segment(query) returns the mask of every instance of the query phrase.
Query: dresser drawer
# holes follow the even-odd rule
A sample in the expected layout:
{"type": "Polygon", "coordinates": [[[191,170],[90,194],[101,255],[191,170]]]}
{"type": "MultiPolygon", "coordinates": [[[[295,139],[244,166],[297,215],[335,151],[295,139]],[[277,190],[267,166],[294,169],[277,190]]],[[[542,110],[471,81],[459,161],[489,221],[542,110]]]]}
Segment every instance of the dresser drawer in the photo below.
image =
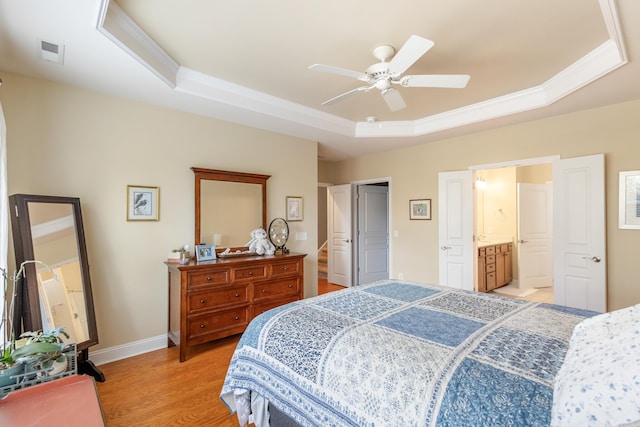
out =
{"type": "Polygon", "coordinates": [[[200,336],[213,333],[222,330],[245,326],[248,324],[250,315],[249,310],[249,306],[244,306],[211,314],[192,317],[188,319],[187,330],[189,340],[200,336]]]}
{"type": "Polygon", "coordinates": [[[202,272],[198,272],[188,273],[187,278],[187,287],[191,289],[216,285],[226,284],[230,283],[230,269],[219,269],[202,272]]]}
{"type": "Polygon", "coordinates": [[[490,255],[486,257],[486,264],[496,263],[495,262],[495,255],[490,255]]]}
{"type": "Polygon", "coordinates": [[[234,268],[233,273],[234,281],[250,280],[266,278],[267,276],[267,265],[259,265],[257,266],[253,266],[242,268],[234,268]]]}
{"type": "Polygon", "coordinates": [[[486,249],[484,248],[479,248],[478,251],[478,253],[480,257],[484,257],[486,254],[486,249]]]}
{"type": "Polygon", "coordinates": [[[214,308],[220,308],[228,305],[249,302],[247,285],[240,287],[229,288],[205,292],[192,293],[188,295],[187,302],[187,310],[189,314],[192,314],[201,311],[214,308]]]}
{"type": "Polygon", "coordinates": [[[293,279],[273,281],[254,283],[254,301],[258,301],[264,299],[292,295],[297,295],[299,292],[299,282],[298,278],[291,278],[293,279]]]}
{"type": "Polygon", "coordinates": [[[289,263],[281,263],[272,265],[272,269],[271,276],[274,277],[278,277],[282,276],[295,274],[299,274],[299,262],[291,262],[289,263]]]}
{"type": "Polygon", "coordinates": [[[494,263],[490,264],[486,264],[485,267],[485,272],[488,273],[494,272],[496,269],[496,264],[494,263]]]}
{"type": "Polygon", "coordinates": [[[496,253],[495,248],[495,246],[488,246],[484,249],[486,250],[486,255],[494,255],[496,253]]]}

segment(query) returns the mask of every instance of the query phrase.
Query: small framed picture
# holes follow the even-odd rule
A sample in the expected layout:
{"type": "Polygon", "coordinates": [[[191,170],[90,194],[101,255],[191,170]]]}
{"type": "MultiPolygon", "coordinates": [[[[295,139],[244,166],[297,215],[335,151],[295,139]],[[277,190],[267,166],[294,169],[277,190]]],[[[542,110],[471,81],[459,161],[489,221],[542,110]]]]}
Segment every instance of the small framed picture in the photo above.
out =
{"type": "Polygon", "coordinates": [[[303,198],[296,196],[286,196],[286,221],[303,221],[303,198]]]}
{"type": "Polygon", "coordinates": [[[619,173],[619,229],[640,229],[640,171],[624,171],[619,173]]]}
{"type": "Polygon", "coordinates": [[[159,204],[159,188],[157,187],[127,185],[127,221],[159,221],[159,213],[158,208],[159,204]]]}
{"type": "Polygon", "coordinates": [[[216,254],[214,245],[203,244],[205,245],[195,245],[196,258],[198,262],[205,261],[216,260],[216,254]]]}
{"type": "Polygon", "coordinates": [[[414,199],[410,201],[410,220],[431,220],[431,199],[414,199]]]}

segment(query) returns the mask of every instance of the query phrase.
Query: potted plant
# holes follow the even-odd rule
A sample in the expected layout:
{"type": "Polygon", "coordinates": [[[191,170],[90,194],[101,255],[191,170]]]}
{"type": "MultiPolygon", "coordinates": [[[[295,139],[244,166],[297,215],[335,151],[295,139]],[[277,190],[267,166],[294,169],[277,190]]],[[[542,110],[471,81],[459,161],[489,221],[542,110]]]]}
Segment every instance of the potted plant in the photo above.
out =
{"type": "Polygon", "coordinates": [[[27,363],[26,372],[36,372],[42,375],[53,375],[65,371],[67,367],[67,363],[66,356],[62,353],[66,346],[60,335],[64,335],[67,339],[70,336],[63,330],[64,326],[45,332],[41,331],[33,332],[29,331],[21,334],[20,340],[16,341],[16,348],[12,353],[12,357],[17,360],[22,360],[27,363]]]}
{"type": "Polygon", "coordinates": [[[179,263],[183,265],[188,263],[190,254],[188,250],[190,245],[186,244],[183,247],[172,249],[172,253],[178,253],[179,255],[179,263]]]}
{"type": "MultiPolygon", "coordinates": [[[[14,348],[12,345],[12,340],[7,338],[7,334],[3,334],[0,347],[0,387],[12,384],[16,382],[15,376],[24,373],[24,365],[15,361],[11,353],[14,348]]],[[[4,298],[2,309],[2,315],[0,318],[0,323],[6,330],[9,326],[9,313],[10,305],[8,304],[9,276],[6,270],[0,267],[0,274],[2,275],[4,294],[3,292],[4,298]]]]}
{"type": "Polygon", "coordinates": [[[10,348],[5,342],[0,359],[0,387],[11,385],[17,383],[17,378],[16,376],[24,373],[25,365],[22,361],[17,361],[13,359],[10,348]]]}
{"type": "MultiPolygon", "coordinates": [[[[65,345],[60,335],[69,337],[67,333],[63,331],[64,327],[45,332],[26,332],[21,335],[19,340],[16,340],[13,330],[10,325],[15,294],[14,288],[11,297],[9,297],[9,282],[12,281],[15,288],[19,278],[24,272],[25,264],[37,261],[27,261],[23,263],[11,279],[5,269],[0,269],[4,286],[4,299],[0,321],[5,328],[9,330],[9,335],[3,335],[0,348],[0,387],[16,384],[19,378],[28,368],[34,371],[46,372],[55,368],[55,361],[61,358],[65,345]]],[[[63,364],[66,370],[66,358],[63,364]]]]}

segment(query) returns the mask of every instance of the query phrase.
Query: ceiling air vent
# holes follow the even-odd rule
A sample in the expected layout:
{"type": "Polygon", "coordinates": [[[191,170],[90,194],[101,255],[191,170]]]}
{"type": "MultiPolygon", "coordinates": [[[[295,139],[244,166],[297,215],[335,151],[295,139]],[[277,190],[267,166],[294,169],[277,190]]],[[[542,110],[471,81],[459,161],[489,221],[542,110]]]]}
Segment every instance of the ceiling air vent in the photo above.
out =
{"type": "Polygon", "coordinates": [[[64,45],[45,41],[43,40],[38,40],[38,54],[41,59],[47,61],[62,64],[64,57],[64,45]]]}

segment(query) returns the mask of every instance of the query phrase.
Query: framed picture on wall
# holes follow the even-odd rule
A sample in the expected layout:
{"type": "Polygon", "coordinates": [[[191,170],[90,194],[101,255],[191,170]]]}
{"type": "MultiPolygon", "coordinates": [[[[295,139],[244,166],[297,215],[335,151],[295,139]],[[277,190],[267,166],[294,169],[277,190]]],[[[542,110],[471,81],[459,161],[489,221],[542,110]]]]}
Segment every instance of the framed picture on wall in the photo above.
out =
{"type": "Polygon", "coordinates": [[[303,221],[303,198],[296,196],[286,196],[286,221],[303,221]]]}
{"type": "Polygon", "coordinates": [[[159,191],[158,187],[127,185],[127,221],[159,221],[159,216],[158,206],[159,191]]]}
{"type": "Polygon", "coordinates": [[[411,199],[410,202],[410,220],[431,220],[431,199],[411,199]]]}
{"type": "Polygon", "coordinates": [[[640,171],[622,171],[619,175],[619,229],[640,229],[640,171]]]}

